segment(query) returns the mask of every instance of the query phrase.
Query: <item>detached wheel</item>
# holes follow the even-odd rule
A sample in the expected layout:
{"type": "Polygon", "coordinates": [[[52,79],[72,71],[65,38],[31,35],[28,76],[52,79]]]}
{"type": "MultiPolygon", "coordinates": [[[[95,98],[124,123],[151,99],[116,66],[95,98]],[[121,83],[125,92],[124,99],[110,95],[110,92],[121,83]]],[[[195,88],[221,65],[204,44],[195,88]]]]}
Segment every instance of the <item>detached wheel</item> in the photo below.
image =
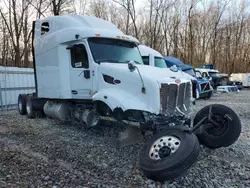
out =
{"type": "Polygon", "coordinates": [[[24,115],[27,113],[26,110],[26,95],[24,94],[19,94],[18,99],[18,108],[19,114],[24,115]]]}
{"type": "Polygon", "coordinates": [[[28,95],[26,99],[27,99],[26,106],[27,117],[31,119],[34,118],[35,118],[35,113],[32,102],[32,96],[28,95]]]}
{"type": "Polygon", "coordinates": [[[193,165],[197,159],[200,150],[200,146],[197,137],[193,134],[186,133],[179,130],[167,130],[153,136],[146,142],[141,151],[139,157],[139,165],[141,169],[147,177],[153,180],[163,182],[167,180],[171,180],[183,175],[193,165]]]}
{"type": "Polygon", "coordinates": [[[201,144],[202,144],[209,148],[214,149],[221,147],[227,147],[231,145],[239,138],[241,131],[241,123],[239,118],[237,114],[230,108],[226,106],[218,104],[212,104],[214,105],[209,105],[201,109],[196,115],[194,119],[194,124],[196,124],[202,120],[203,118],[207,118],[205,120],[202,124],[203,124],[202,130],[200,134],[197,134],[197,136],[201,144]],[[209,119],[209,115],[210,113],[210,117],[209,119]]]}

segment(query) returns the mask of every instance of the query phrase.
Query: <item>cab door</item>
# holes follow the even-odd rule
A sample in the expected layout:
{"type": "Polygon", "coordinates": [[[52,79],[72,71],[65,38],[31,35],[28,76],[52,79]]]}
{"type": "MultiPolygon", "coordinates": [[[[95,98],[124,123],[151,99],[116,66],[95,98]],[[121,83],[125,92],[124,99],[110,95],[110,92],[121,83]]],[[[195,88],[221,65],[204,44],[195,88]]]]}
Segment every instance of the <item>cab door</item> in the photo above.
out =
{"type": "Polygon", "coordinates": [[[72,45],[67,47],[70,51],[71,62],[70,67],[70,78],[71,90],[72,98],[79,99],[91,99],[92,88],[93,84],[93,80],[91,76],[91,66],[89,52],[88,54],[86,43],[82,42],[82,43],[72,45]]]}

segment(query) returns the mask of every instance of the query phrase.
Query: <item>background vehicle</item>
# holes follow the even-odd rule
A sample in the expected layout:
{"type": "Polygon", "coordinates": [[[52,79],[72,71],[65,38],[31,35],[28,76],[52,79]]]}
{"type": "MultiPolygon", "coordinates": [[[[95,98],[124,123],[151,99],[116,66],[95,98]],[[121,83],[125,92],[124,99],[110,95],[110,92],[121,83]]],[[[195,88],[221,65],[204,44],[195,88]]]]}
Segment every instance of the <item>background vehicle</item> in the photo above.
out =
{"type": "Polygon", "coordinates": [[[230,76],[229,80],[233,82],[241,82],[243,87],[250,87],[250,73],[234,73],[230,76]]]}
{"type": "MultiPolygon", "coordinates": [[[[221,105],[215,105],[207,106],[199,111],[194,118],[194,124],[191,124],[190,112],[196,91],[196,86],[192,85],[191,76],[182,72],[175,68],[161,68],[144,65],[138,49],[139,41],[133,37],[126,35],[109,22],[95,17],[75,15],[66,15],[62,16],[52,16],[45,19],[40,19],[33,22],[32,38],[33,42],[32,51],[34,68],[36,92],[31,94],[21,94],[18,98],[19,113],[30,118],[37,117],[37,114],[43,115],[63,121],[77,121],[88,129],[101,125],[100,120],[112,119],[127,126],[136,126],[147,139],[139,154],[139,166],[148,178],[160,181],[164,181],[168,179],[173,179],[184,174],[196,161],[199,154],[200,143],[212,148],[225,147],[235,142],[240,135],[241,125],[238,116],[228,107],[221,105]],[[224,126],[224,122],[228,123],[226,134],[220,134],[216,131],[217,136],[211,137],[207,135],[208,129],[224,126]],[[212,120],[213,113],[220,117],[223,121],[212,120]],[[224,113],[231,117],[225,120],[224,113]],[[144,135],[150,131],[149,138],[144,135]]],[[[214,133],[213,129],[210,133],[214,133]]]]}
{"type": "MultiPolygon", "coordinates": [[[[173,66],[167,66],[166,62],[162,55],[157,51],[147,46],[143,45],[139,45],[138,48],[142,57],[143,61],[145,65],[148,65],[156,67],[163,68],[167,70],[169,70],[169,69],[173,71],[178,72],[178,67],[176,67],[173,63],[173,66]]],[[[195,95],[194,98],[198,99],[199,97],[198,86],[197,79],[191,75],[187,73],[183,72],[183,76],[187,77],[187,78],[192,80],[193,88],[196,89],[195,95]]]]}
{"type": "Polygon", "coordinates": [[[218,92],[222,93],[226,93],[237,92],[238,94],[239,91],[237,87],[238,86],[218,86],[216,90],[218,92]]]}
{"type": "Polygon", "coordinates": [[[202,77],[208,79],[210,81],[211,85],[214,89],[218,86],[220,86],[222,83],[222,79],[220,75],[219,76],[219,71],[214,69],[214,66],[212,65],[206,65],[202,66],[198,67],[200,68],[196,68],[194,69],[198,72],[199,71],[202,77]]]}
{"type": "Polygon", "coordinates": [[[228,81],[227,85],[232,86],[236,86],[238,90],[242,90],[243,86],[242,84],[244,84],[242,82],[234,81],[228,81]]]}
{"type": "Polygon", "coordinates": [[[240,91],[243,87],[243,83],[238,81],[230,81],[228,74],[224,74],[220,73],[221,78],[222,80],[221,85],[224,86],[231,85],[232,86],[236,86],[240,91]]]}
{"type": "Polygon", "coordinates": [[[168,67],[175,65],[179,68],[184,72],[188,74],[189,74],[195,78],[196,78],[197,82],[198,82],[198,86],[199,98],[202,98],[207,99],[211,98],[211,97],[213,93],[213,89],[210,83],[207,79],[203,79],[199,73],[196,73],[195,68],[194,70],[193,66],[184,64],[182,61],[176,58],[171,56],[166,56],[168,57],[164,57],[164,59],[168,67]]]}

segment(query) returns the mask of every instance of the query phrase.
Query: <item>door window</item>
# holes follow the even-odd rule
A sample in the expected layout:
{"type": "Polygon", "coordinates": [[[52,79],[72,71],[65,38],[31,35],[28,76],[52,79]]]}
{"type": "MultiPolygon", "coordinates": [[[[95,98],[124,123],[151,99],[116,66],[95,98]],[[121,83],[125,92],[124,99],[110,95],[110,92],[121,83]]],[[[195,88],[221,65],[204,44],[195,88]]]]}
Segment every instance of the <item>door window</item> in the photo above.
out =
{"type": "Polygon", "coordinates": [[[87,52],[85,46],[82,44],[77,44],[79,45],[75,45],[72,49],[71,47],[71,63],[72,67],[77,68],[89,68],[89,65],[87,52]]]}
{"type": "Polygon", "coordinates": [[[149,65],[149,56],[142,56],[143,63],[146,65],[149,65]]]}

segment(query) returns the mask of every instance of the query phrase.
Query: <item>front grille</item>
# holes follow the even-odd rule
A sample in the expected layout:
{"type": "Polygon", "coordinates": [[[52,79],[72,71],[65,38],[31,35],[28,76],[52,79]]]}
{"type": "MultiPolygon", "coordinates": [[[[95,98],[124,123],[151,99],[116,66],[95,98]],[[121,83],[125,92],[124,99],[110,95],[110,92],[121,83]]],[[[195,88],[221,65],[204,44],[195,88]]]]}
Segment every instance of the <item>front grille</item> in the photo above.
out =
{"type": "Polygon", "coordinates": [[[182,113],[189,112],[190,108],[192,92],[192,86],[190,82],[186,83],[182,83],[178,85],[176,84],[171,84],[163,83],[161,84],[160,93],[161,114],[172,114],[178,112],[182,113]]]}
{"type": "Polygon", "coordinates": [[[209,83],[201,83],[200,85],[201,91],[206,91],[210,90],[210,86],[209,83]]]}

